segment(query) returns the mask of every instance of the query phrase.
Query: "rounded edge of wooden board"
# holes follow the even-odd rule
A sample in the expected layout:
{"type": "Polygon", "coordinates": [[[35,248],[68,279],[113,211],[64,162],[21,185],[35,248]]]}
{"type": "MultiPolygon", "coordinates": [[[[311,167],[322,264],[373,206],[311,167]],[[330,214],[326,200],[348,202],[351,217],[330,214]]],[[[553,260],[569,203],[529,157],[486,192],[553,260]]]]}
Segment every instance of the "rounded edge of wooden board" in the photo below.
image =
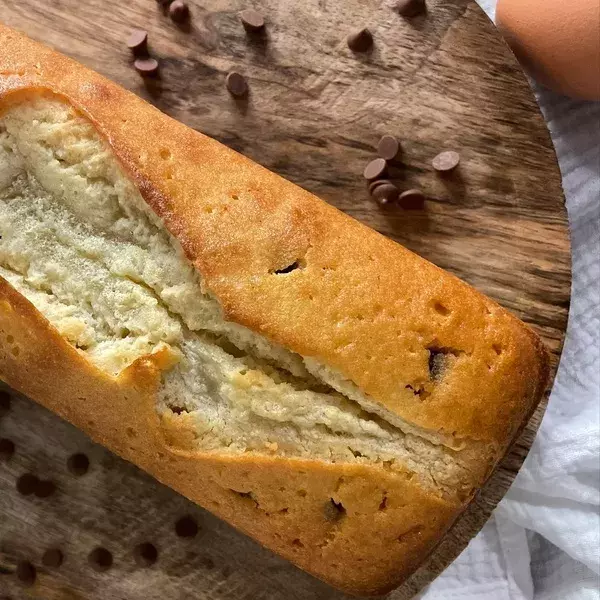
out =
{"type": "MultiPolygon", "coordinates": [[[[494,510],[507,493],[528,455],[544,416],[557,374],[566,335],[566,320],[559,347],[554,353],[549,380],[542,399],[524,427],[510,446],[506,454],[477,495],[448,531],[426,561],[401,585],[388,595],[389,600],[412,600],[439,576],[466,548],[472,539],[476,537],[491,517],[494,510]]],[[[494,29],[495,25],[475,0],[471,0],[470,6],[480,12],[494,29]]],[[[498,31],[498,42],[505,47],[507,53],[518,63],[517,59],[498,31]]],[[[566,225],[565,233],[569,236],[568,219],[564,194],[562,190],[562,204],[566,225]]],[[[523,81],[527,82],[526,73],[522,72],[523,81]]],[[[559,170],[558,160],[555,156],[557,170],[559,170]]],[[[532,96],[534,90],[530,88],[532,96]]]]}

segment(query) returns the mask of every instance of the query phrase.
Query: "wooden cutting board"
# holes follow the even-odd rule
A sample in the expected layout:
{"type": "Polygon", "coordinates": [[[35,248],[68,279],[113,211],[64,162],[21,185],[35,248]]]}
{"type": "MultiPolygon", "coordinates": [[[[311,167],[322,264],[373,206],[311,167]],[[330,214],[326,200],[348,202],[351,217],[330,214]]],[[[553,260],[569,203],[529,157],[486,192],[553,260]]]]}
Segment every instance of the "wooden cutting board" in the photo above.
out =
{"type": "MultiPolygon", "coordinates": [[[[533,96],[516,61],[476,3],[466,0],[429,0],[428,14],[408,22],[379,0],[256,0],[250,3],[268,16],[267,38],[250,42],[240,24],[237,12],[246,6],[242,0],[192,0],[190,26],[181,29],[168,19],[154,0],[0,0],[1,20],[75,58],[148,99],[165,112],[244,153],[473,284],[530,323],[545,338],[557,364],[565,332],[570,292],[570,246],[560,175],[550,138],[533,96]],[[420,188],[428,196],[424,208],[415,211],[381,210],[368,198],[361,174],[384,132],[401,138],[405,158],[395,174],[402,188],[420,188]],[[146,86],[132,67],[125,41],[133,26],[149,30],[151,53],[161,61],[161,79],[146,86]],[[344,43],[348,32],[367,25],[375,36],[375,50],[367,56],[354,56],[344,43]],[[461,168],[450,178],[439,178],[431,168],[430,159],[444,149],[457,149],[461,155],[461,168]],[[235,102],[224,89],[225,73],[234,67],[248,76],[251,92],[246,102],[235,102]]],[[[85,436],[25,398],[14,397],[10,410],[0,418],[0,438],[13,440],[17,449],[9,461],[0,463],[0,596],[54,600],[243,600],[341,600],[345,596],[310,577],[89,440],[85,436]],[[47,499],[20,495],[15,488],[17,478],[27,471],[55,482],[58,490],[47,499]],[[139,567],[132,558],[135,545],[148,540],[159,549],[158,561],[150,568],[139,567]],[[89,566],[87,555],[97,545],[112,551],[114,566],[101,574],[89,566]],[[195,538],[178,538],[173,523],[187,513],[199,520],[200,532],[195,538]],[[28,560],[38,568],[36,585],[25,587],[14,574],[18,560],[28,560]],[[67,469],[67,458],[77,451],[88,455],[91,467],[85,476],[75,477],[67,469]],[[43,567],[40,555],[49,547],[60,547],[66,559],[60,568],[43,567]]],[[[431,559],[407,584],[390,596],[394,600],[408,598],[455,557],[484,522],[511,483],[530,446],[545,407],[540,407],[507,459],[431,559]]]]}

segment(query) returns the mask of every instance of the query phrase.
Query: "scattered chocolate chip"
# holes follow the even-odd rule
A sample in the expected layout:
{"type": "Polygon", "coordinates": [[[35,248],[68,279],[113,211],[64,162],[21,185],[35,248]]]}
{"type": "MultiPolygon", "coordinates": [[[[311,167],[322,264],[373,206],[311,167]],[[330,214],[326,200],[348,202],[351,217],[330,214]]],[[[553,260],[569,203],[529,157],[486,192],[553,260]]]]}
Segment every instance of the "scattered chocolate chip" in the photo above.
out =
{"type": "Polygon", "coordinates": [[[396,5],[396,10],[401,16],[409,18],[417,16],[426,12],[426,4],[425,0],[397,0],[396,5]]]}
{"type": "Polygon", "coordinates": [[[38,478],[34,474],[26,473],[18,478],[16,485],[17,490],[21,495],[28,496],[32,494],[36,491],[39,482],[38,478]]]}
{"type": "Polygon", "coordinates": [[[195,537],[199,530],[199,528],[195,520],[190,516],[184,516],[177,521],[175,525],[175,529],[176,533],[179,537],[188,538],[195,537]]]}
{"type": "Polygon", "coordinates": [[[0,461],[7,461],[13,456],[15,449],[15,445],[13,441],[9,439],[5,438],[0,438],[0,461]]]}
{"type": "Polygon", "coordinates": [[[169,15],[172,20],[178,23],[185,22],[189,17],[189,8],[187,4],[182,0],[174,0],[169,7],[169,15]]]}
{"type": "Polygon", "coordinates": [[[146,542],[147,543],[142,543],[135,547],[134,552],[134,559],[139,566],[148,567],[152,565],[157,562],[158,556],[158,550],[153,544],[146,542]]]}
{"type": "Polygon", "coordinates": [[[88,556],[88,561],[91,566],[95,570],[99,572],[104,572],[110,569],[113,563],[113,557],[111,552],[106,549],[102,547],[97,547],[93,550],[92,550],[88,556]]]}
{"type": "Polygon", "coordinates": [[[372,194],[376,187],[380,185],[387,184],[393,184],[391,183],[393,182],[388,179],[378,179],[371,181],[368,186],[369,194],[372,194]]]}
{"type": "Polygon", "coordinates": [[[332,499],[331,499],[325,503],[324,508],[324,517],[326,521],[334,522],[339,520],[346,515],[346,510],[342,504],[336,502],[332,499]]]}
{"type": "Polygon", "coordinates": [[[265,25],[265,21],[263,15],[259,12],[253,9],[246,9],[240,12],[240,18],[243,25],[245,29],[248,33],[255,33],[260,32],[264,29],[265,25]]]}
{"type": "Polygon", "coordinates": [[[425,195],[420,190],[414,189],[410,189],[401,193],[398,198],[398,203],[402,208],[410,210],[411,209],[417,209],[422,208],[425,200],[425,195]]]}
{"type": "Polygon", "coordinates": [[[432,161],[432,165],[435,170],[441,173],[446,173],[451,171],[455,169],[458,165],[460,161],[460,156],[457,152],[453,151],[444,151],[436,156],[432,161]]]}
{"type": "Polygon", "coordinates": [[[24,585],[29,586],[33,585],[35,582],[37,573],[35,567],[32,563],[28,561],[23,560],[18,562],[16,571],[16,575],[19,581],[23,583],[24,585]]]}
{"type": "Polygon", "coordinates": [[[385,135],[381,137],[378,146],[378,152],[379,156],[387,161],[392,161],[398,158],[401,150],[400,144],[396,137],[389,135],[385,135]]]}
{"type": "Polygon", "coordinates": [[[373,37],[371,32],[366,27],[350,34],[347,39],[347,45],[354,53],[363,53],[369,51],[373,45],[373,37]]]}
{"type": "Polygon", "coordinates": [[[363,172],[363,177],[369,181],[379,179],[384,177],[387,171],[387,165],[386,161],[382,158],[377,158],[368,163],[363,172]]]}
{"type": "Polygon", "coordinates": [[[398,200],[399,194],[399,190],[394,184],[390,183],[385,183],[375,187],[371,193],[372,198],[377,201],[380,205],[384,205],[392,203],[398,200]]]}
{"type": "Polygon", "coordinates": [[[248,92],[248,85],[244,76],[236,71],[232,71],[227,75],[226,80],[226,85],[227,89],[232,95],[236,97],[240,97],[245,96],[248,92]]]}
{"type": "Polygon", "coordinates": [[[153,58],[139,58],[134,61],[134,67],[142,76],[147,77],[153,77],[157,75],[159,66],[157,60],[153,58]]]}
{"type": "Polygon", "coordinates": [[[40,498],[45,498],[49,497],[55,493],[56,489],[56,485],[52,481],[46,480],[38,480],[38,482],[34,492],[35,495],[40,498]]]}
{"type": "Polygon", "coordinates": [[[8,392],[4,391],[0,391],[0,415],[1,415],[9,411],[11,406],[11,396],[8,392]]]}
{"type": "Polygon", "coordinates": [[[89,459],[85,454],[81,453],[76,453],[68,458],[67,463],[68,470],[74,475],[79,477],[84,475],[88,472],[89,466],[89,459]]]}
{"type": "Polygon", "coordinates": [[[140,29],[134,29],[127,40],[126,44],[129,49],[136,55],[142,55],[146,54],[147,50],[147,45],[148,35],[147,31],[140,29]]]}
{"type": "Polygon", "coordinates": [[[63,564],[64,558],[62,551],[56,548],[52,548],[45,551],[42,557],[42,564],[47,567],[54,568],[58,568],[63,564]]]}

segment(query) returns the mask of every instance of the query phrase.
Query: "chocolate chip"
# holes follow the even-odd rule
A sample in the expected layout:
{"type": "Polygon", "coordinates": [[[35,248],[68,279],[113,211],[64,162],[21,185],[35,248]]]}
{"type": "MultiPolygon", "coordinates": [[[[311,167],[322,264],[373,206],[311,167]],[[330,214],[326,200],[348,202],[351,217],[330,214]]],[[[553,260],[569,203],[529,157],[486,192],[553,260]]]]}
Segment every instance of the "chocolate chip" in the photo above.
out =
{"type": "Polygon", "coordinates": [[[102,547],[97,547],[93,550],[92,550],[88,556],[88,561],[91,566],[95,570],[99,572],[104,572],[110,569],[113,563],[113,557],[111,552],[106,549],[102,547]]]}
{"type": "Polygon", "coordinates": [[[134,559],[139,566],[148,567],[152,565],[157,562],[158,556],[158,550],[153,544],[146,542],[147,543],[142,543],[135,547],[134,552],[134,559]]]}
{"type": "Polygon", "coordinates": [[[398,198],[398,203],[402,208],[410,210],[411,209],[417,209],[422,208],[425,200],[425,195],[420,190],[414,189],[410,189],[401,193],[398,198]]]}
{"type": "Polygon", "coordinates": [[[47,567],[54,568],[58,568],[63,564],[64,558],[62,551],[56,548],[52,548],[45,551],[42,557],[42,564],[47,567]]]}
{"type": "Polygon", "coordinates": [[[380,205],[384,205],[389,204],[394,202],[398,199],[399,195],[399,190],[394,184],[390,183],[385,183],[375,187],[371,193],[372,198],[377,201],[380,205]]]}
{"type": "Polygon", "coordinates": [[[432,165],[435,170],[441,173],[446,173],[451,171],[455,169],[458,165],[460,160],[460,156],[457,152],[453,151],[444,151],[436,156],[432,161],[432,165]]]}
{"type": "Polygon", "coordinates": [[[378,179],[371,181],[368,186],[369,190],[369,194],[373,193],[374,189],[380,185],[387,184],[393,184],[391,183],[393,182],[388,179],[378,179]]]}
{"type": "Polygon", "coordinates": [[[164,8],[168,7],[172,1],[173,0],[157,0],[158,4],[159,4],[164,8]]]}
{"type": "Polygon", "coordinates": [[[0,415],[1,415],[9,411],[11,406],[11,396],[8,392],[4,391],[0,391],[0,415]]]}
{"type": "Polygon", "coordinates": [[[46,480],[38,480],[38,483],[35,489],[34,493],[37,497],[42,498],[46,498],[54,494],[56,490],[56,485],[52,481],[46,480]]]}
{"type": "Polygon", "coordinates": [[[240,97],[245,96],[248,92],[248,85],[244,76],[236,71],[232,71],[227,75],[226,80],[226,85],[227,89],[232,95],[236,97],[240,97]]]}
{"type": "Polygon", "coordinates": [[[185,22],[189,17],[189,8],[187,4],[181,0],[174,0],[169,7],[169,15],[172,20],[178,23],[185,22]]]}
{"type": "Polygon", "coordinates": [[[0,461],[7,461],[13,456],[15,449],[15,445],[13,441],[9,439],[5,438],[0,438],[0,461]]]}
{"type": "Polygon", "coordinates": [[[134,67],[142,76],[147,77],[153,77],[157,75],[159,67],[157,60],[153,58],[139,58],[134,61],[134,67]]]}
{"type": "Polygon", "coordinates": [[[373,37],[371,33],[366,27],[350,34],[347,39],[348,46],[354,53],[363,53],[369,51],[373,45],[373,37]]]}
{"type": "Polygon", "coordinates": [[[445,353],[431,349],[428,351],[430,352],[428,364],[430,376],[430,379],[437,381],[441,379],[446,362],[445,353]]]}
{"type": "Polygon", "coordinates": [[[260,32],[264,29],[265,25],[265,21],[263,15],[259,12],[253,9],[246,9],[241,11],[239,16],[243,25],[245,29],[248,33],[255,33],[260,32]]]}
{"type": "Polygon", "coordinates": [[[377,158],[368,163],[363,172],[363,177],[369,181],[381,178],[386,175],[387,169],[387,164],[385,160],[381,158],[377,158]]]}
{"type": "Polygon", "coordinates": [[[74,475],[78,477],[84,475],[88,472],[89,466],[89,459],[85,454],[81,453],[76,453],[68,458],[67,463],[68,470],[74,475]]]}
{"type": "Polygon", "coordinates": [[[395,8],[396,10],[401,16],[409,18],[417,16],[426,12],[426,5],[425,0],[397,0],[395,8]]]}
{"type": "Polygon", "coordinates": [[[177,521],[175,525],[175,529],[176,533],[179,537],[188,538],[195,537],[199,530],[199,528],[195,520],[190,516],[184,516],[177,521]]]}
{"type": "Polygon", "coordinates": [[[142,55],[146,54],[147,50],[147,43],[148,35],[147,31],[140,29],[134,29],[127,40],[126,44],[129,49],[136,55],[142,55]]]}
{"type": "Polygon", "coordinates": [[[325,520],[331,522],[335,522],[339,520],[346,515],[346,510],[342,504],[336,502],[332,499],[331,499],[325,503],[324,508],[324,516],[325,520]]]}
{"type": "Polygon", "coordinates": [[[378,146],[378,152],[379,156],[387,161],[391,161],[395,160],[399,156],[401,149],[400,144],[396,137],[389,135],[385,135],[381,137],[378,146]]]}
{"type": "Polygon", "coordinates": [[[28,561],[23,560],[18,562],[16,572],[17,579],[22,583],[27,586],[32,586],[35,582],[37,574],[36,569],[34,565],[28,561]]]}
{"type": "Polygon", "coordinates": [[[34,474],[26,473],[18,478],[16,485],[16,489],[21,495],[28,496],[32,494],[36,491],[39,482],[38,478],[34,474]]]}

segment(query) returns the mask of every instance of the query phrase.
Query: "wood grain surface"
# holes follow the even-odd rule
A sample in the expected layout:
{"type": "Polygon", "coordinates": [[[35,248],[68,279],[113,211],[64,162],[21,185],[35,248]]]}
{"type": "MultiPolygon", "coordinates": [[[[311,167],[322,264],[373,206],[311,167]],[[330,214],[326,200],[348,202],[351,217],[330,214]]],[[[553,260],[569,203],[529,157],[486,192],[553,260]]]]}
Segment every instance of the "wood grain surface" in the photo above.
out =
{"type": "MultiPolygon", "coordinates": [[[[267,36],[250,41],[240,24],[237,11],[247,6],[242,0],[192,0],[189,26],[178,28],[153,0],[0,0],[1,20],[75,58],[144,97],[175,118],[218,139],[322,197],[343,210],[473,284],[530,323],[545,339],[557,365],[566,327],[570,289],[570,246],[560,176],[548,132],[520,67],[484,14],[472,0],[428,0],[428,15],[407,21],[381,0],[256,0],[249,3],[267,16],[267,36]],[[421,210],[380,209],[369,200],[361,174],[384,132],[402,139],[403,161],[394,174],[402,188],[421,188],[428,198],[421,210]],[[161,78],[146,85],[135,72],[125,41],[133,26],[148,29],[151,53],[161,62],[161,78]],[[439,178],[431,168],[431,159],[442,149],[457,149],[461,155],[461,168],[450,178],[439,178]],[[374,34],[375,48],[368,56],[353,55],[344,42],[349,32],[367,25],[374,34]],[[248,77],[251,93],[245,101],[234,101],[224,88],[225,74],[234,67],[248,77]]],[[[0,420],[0,436],[17,444],[14,456],[0,464],[0,598],[58,600],[260,600],[341,600],[346,597],[298,570],[86,438],[83,434],[28,400],[17,396],[0,420]],[[18,495],[15,480],[26,471],[56,482],[57,490],[49,499],[18,495]],[[147,540],[157,545],[159,560],[150,568],[139,567],[133,559],[133,546],[147,540]],[[95,546],[107,547],[115,556],[112,568],[101,574],[90,567],[86,557],[95,546]],[[202,526],[198,537],[186,539],[175,536],[174,521],[191,513],[202,526]],[[73,452],[86,452],[91,462],[89,473],[79,479],[68,472],[66,461],[73,452]],[[37,568],[37,582],[29,588],[23,585],[14,574],[19,560],[30,560],[37,568]],[[62,548],[66,560],[59,569],[42,566],[41,555],[49,546],[62,548]]],[[[458,555],[508,488],[530,446],[544,410],[541,406],[506,460],[428,563],[389,598],[406,600],[458,555]]]]}

